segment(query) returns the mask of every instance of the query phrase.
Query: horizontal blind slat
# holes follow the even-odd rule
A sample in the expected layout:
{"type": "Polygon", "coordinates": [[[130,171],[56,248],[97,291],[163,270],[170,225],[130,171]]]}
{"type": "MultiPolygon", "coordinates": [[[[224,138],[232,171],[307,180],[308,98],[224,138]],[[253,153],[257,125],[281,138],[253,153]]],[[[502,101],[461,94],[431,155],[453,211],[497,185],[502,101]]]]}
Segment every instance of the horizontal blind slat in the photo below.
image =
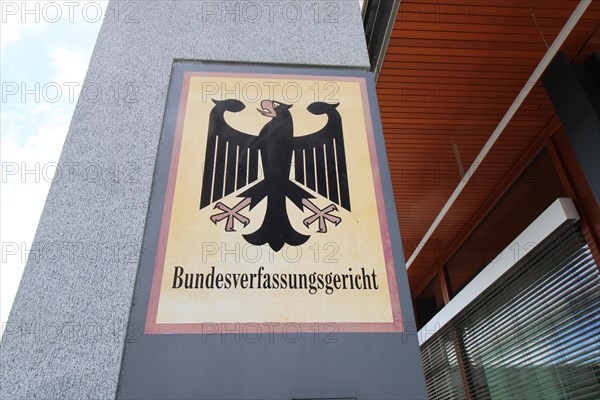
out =
{"type": "Polygon", "coordinates": [[[479,399],[496,398],[600,398],[600,274],[580,230],[573,226],[560,229],[539,245],[425,343],[421,349],[429,397],[435,399],[466,398],[466,388],[471,397],[479,399]],[[468,388],[463,387],[466,380],[468,388]]]}

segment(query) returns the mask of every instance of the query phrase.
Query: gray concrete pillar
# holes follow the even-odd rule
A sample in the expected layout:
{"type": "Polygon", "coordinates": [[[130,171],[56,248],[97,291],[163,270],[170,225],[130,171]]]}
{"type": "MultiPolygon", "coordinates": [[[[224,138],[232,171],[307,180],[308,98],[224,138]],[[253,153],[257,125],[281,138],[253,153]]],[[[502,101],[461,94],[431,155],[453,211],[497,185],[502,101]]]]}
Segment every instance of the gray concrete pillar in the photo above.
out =
{"type": "MultiPolygon", "coordinates": [[[[232,1],[161,1],[113,1],[109,4],[59,162],[62,171],[68,171],[70,178],[57,180],[52,184],[23,277],[1,344],[0,389],[2,399],[40,398],[109,399],[117,396],[127,329],[140,257],[152,183],[172,67],[175,60],[230,62],[239,64],[266,63],[270,65],[336,67],[367,70],[369,64],[358,0],[240,2],[232,1]],[[83,179],[96,171],[99,179],[83,179]]],[[[422,377],[407,394],[423,393],[422,377]]],[[[380,334],[382,341],[395,346],[389,334],[380,334]]],[[[419,357],[416,344],[410,357],[419,357]]],[[[405,361],[386,360],[392,366],[405,361]]]]}

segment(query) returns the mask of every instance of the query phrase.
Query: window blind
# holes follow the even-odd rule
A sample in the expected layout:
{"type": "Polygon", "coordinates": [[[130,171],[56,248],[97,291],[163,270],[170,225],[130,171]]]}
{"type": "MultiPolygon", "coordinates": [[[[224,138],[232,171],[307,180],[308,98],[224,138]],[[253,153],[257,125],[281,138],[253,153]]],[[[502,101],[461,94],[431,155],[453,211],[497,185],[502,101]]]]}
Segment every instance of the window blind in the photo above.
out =
{"type": "Polygon", "coordinates": [[[422,345],[421,350],[429,398],[436,399],[600,399],[600,273],[580,230],[574,225],[568,224],[553,233],[422,345]]]}

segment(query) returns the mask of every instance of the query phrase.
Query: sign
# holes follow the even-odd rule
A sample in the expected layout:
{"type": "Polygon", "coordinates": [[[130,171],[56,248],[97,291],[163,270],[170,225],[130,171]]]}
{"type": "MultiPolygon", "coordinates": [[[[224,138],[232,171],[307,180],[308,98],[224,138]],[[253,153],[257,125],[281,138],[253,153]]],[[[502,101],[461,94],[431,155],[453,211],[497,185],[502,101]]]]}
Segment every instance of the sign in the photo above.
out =
{"type": "Polygon", "coordinates": [[[293,74],[274,69],[269,72],[200,71],[182,63],[179,83],[171,87],[167,114],[176,119],[172,129],[165,125],[161,146],[167,146],[170,159],[159,163],[154,185],[164,185],[164,195],[145,330],[147,334],[180,333],[210,333],[218,323],[220,332],[239,332],[249,328],[283,331],[292,323],[298,331],[331,330],[343,332],[380,332],[403,331],[394,260],[389,235],[373,121],[373,111],[369,99],[375,98],[365,76],[293,74]]]}

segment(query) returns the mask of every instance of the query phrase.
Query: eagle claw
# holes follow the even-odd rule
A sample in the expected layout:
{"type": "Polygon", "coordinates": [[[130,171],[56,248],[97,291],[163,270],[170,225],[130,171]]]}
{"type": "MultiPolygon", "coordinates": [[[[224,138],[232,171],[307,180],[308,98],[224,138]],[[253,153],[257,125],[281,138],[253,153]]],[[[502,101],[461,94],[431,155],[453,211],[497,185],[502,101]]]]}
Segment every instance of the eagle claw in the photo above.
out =
{"type": "Polygon", "coordinates": [[[218,209],[223,212],[210,216],[210,219],[215,225],[222,220],[226,219],[225,232],[234,232],[234,220],[236,219],[243,224],[244,228],[250,223],[250,219],[240,214],[240,211],[249,206],[252,199],[246,198],[233,207],[231,208],[227,206],[221,202],[216,202],[214,209],[218,209]]]}
{"type": "Polygon", "coordinates": [[[342,220],[340,217],[329,214],[334,211],[338,211],[338,208],[333,204],[330,205],[322,209],[320,209],[308,199],[303,199],[302,204],[308,208],[313,212],[313,215],[303,220],[303,224],[308,228],[312,224],[317,221],[319,222],[319,233],[326,233],[327,231],[326,221],[333,223],[336,227],[342,220]]]}

